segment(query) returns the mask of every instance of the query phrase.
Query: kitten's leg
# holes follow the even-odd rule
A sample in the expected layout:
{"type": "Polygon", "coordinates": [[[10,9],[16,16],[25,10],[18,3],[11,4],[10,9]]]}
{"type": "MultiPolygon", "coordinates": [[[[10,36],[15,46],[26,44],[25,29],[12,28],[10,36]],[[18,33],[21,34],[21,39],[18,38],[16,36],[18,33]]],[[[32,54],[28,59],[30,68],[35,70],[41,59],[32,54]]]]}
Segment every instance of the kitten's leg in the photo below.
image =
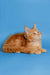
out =
{"type": "Polygon", "coordinates": [[[16,53],[20,53],[20,51],[16,51],[16,53]]]}
{"type": "Polygon", "coordinates": [[[16,48],[16,52],[14,53],[20,53],[20,49],[16,48]]]}
{"type": "Polygon", "coordinates": [[[32,54],[33,53],[33,49],[31,48],[25,48],[23,52],[24,53],[28,54],[32,54]]]}
{"type": "Polygon", "coordinates": [[[36,54],[41,54],[41,50],[39,48],[35,48],[34,50],[33,48],[33,53],[36,54]]]}
{"type": "Polygon", "coordinates": [[[26,50],[25,53],[30,54],[34,53],[35,54],[41,54],[41,50],[37,49],[28,49],[30,50],[26,50]]]}
{"type": "Polygon", "coordinates": [[[41,52],[45,53],[47,51],[45,49],[41,49],[41,52]]]}
{"type": "Polygon", "coordinates": [[[37,50],[33,53],[37,54],[41,54],[41,51],[39,50],[37,50]]]}

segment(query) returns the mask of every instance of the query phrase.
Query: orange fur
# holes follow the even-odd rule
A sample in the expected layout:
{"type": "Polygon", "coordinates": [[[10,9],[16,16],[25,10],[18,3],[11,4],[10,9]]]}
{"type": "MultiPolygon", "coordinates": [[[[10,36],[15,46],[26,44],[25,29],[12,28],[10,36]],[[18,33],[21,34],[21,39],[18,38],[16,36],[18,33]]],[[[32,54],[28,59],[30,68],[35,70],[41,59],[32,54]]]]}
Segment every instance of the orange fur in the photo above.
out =
{"type": "Polygon", "coordinates": [[[33,25],[35,26],[31,29],[29,29],[29,28],[25,26],[25,32],[24,33],[20,33],[12,35],[5,41],[3,48],[3,52],[7,52],[10,53],[14,52],[17,53],[21,53],[21,52],[29,54],[33,53],[37,54],[41,54],[41,52],[46,52],[46,50],[44,49],[42,49],[41,39],[42,35],[36,28],[36,24],[33,25]]]}

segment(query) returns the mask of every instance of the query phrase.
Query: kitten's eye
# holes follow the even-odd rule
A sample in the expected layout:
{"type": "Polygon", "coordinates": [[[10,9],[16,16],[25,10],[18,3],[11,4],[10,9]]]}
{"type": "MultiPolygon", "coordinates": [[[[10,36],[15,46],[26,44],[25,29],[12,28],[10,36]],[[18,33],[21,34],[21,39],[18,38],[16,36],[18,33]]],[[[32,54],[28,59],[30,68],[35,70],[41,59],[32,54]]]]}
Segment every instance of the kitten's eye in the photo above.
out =
{"type": "Polygon", "coordinates": [[[32,33],[35,34],[37,33],[32,33]]]}

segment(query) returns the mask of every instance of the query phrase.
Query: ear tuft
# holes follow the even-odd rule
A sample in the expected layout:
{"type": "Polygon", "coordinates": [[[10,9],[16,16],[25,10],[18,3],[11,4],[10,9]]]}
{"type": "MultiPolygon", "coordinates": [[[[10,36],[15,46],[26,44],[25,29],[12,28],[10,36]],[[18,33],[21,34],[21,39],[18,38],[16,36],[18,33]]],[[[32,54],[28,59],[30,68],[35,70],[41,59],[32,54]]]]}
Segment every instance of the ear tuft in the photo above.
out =
{"type": "Polygon", "coordinates": [[[34,23],[34,28],[36,28],[36,23],[34,23]]]}
{"type": "Polygon", "coordinates": [[[36,29],[36,23],[34,23],[34,25],[33,29],[36,29]]]}

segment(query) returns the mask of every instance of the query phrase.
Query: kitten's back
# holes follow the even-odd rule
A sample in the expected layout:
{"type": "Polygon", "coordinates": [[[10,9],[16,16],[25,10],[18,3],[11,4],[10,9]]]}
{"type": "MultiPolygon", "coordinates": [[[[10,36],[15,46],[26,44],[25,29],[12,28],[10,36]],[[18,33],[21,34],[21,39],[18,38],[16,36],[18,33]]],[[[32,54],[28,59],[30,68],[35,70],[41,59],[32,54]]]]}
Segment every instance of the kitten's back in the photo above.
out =
{"type": "Polygon", "coordinates": [[[24,34],[26,33],[16,33],[18,34],[11,35],[5,42],[5,44],[7,44],[11,45],[9,44],[13,45],[14,44],[19,45],[23,45],[24,44],[26,39],[24,38],[24,34]]]}

